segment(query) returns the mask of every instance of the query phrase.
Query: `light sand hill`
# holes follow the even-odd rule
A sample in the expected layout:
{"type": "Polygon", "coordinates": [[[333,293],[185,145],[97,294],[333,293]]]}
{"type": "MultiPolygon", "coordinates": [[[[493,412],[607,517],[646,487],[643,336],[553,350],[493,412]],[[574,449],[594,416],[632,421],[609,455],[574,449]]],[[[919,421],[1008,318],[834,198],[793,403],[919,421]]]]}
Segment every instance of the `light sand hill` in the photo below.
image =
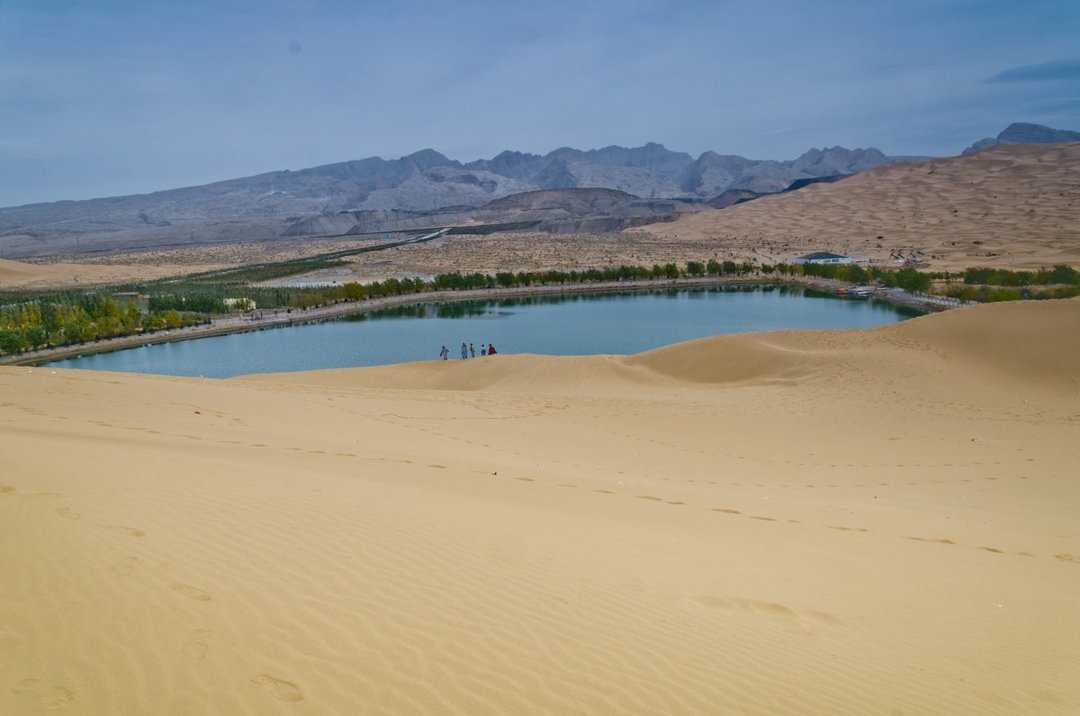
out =
{"type": "Polygon", "coordinates": [[[207,270],[206,267],[193,268],[186,266],[164,265],[127,265],[123,264],[105,265],[70,263],[33,264],[0,259],[0,289],[37,289],[86,286],[146,280],[187,273],[197,270],[207,270]]]}
{"type": "Polygon", "coordinates": [[[1057,263],[1080,264],[1080,143],[1047,145],[999,145],[973,155],[876,168],[834,184],[818,184],[793,192],[764,198],[724,209],[685,215],[673,223],[651,225],[642,229],[655,238],[681,244],[698,242],[722,254],[768,261],[787,260],[812,250],[832,250],[885,263],[898,254],[922,258],[934,268],[961,269],[971,266],[1038,267],[1057,263]]]}
{"type": "Polygon", "coordinates": [[[628,358],[547,358],[524,356],[215,381],[24,368],[0,368],[0,714],[242,714],[413,713],[1074,714],[1080,712],[1080,373],[1080,301],[969,308],[865,332],[769,333],[695,341],[628,358]]]}

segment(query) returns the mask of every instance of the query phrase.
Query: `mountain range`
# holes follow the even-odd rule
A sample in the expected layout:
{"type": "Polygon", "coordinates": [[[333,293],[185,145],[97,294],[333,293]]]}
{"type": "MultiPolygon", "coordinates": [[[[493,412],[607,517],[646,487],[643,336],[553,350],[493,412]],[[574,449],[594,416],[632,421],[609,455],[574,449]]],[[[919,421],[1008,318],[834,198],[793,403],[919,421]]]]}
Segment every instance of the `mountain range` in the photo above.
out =
{"type": "MultiPolygon", "coordinates": [[[[636,148],[614,146],[585,150],[564,147],[542,155],[507,150],[491,158],[465,162],[455,161],[430,148],[397,159],[367,158],[292,171],[283,170],[202,185],[143,194],[76,201],[64,201],[0,208],[0,255],[8,258],[183,244],[226,243],[364,230],[391,231],[400,226],[425,226],[482,213],[486,219],[498,220],[498,211],[482,209],[495,200],[525,192],[608,188],[631,196],[620,201],[635,224],[647,221],[651,211],[660,221],[691,208],[721,207],[759,195],[853,174],[884,165],[921,161],[927,157],[888,156],[876,148],[814,148],[791,160],[759,160],[707,151],[696,157],[649,142],[636,148]]],[[[966,152],[995,144],[1078,140],[1080,133],[1015,123],[993,139],[980,140],[966,152]]],[[[575,230],[574,219],[593,218],[596,214],[577,215],[561,208],[555,230],[575,230]]],[[[531,207],[528,218],[546,218],[531,207]]]]}
{"type": "Polygon", "coordinates": [[[575,188],[610,188],[645,198],[683,197],[708,199],[729,189],[744,189],[760,193],[782,190],[795,180],[856,172],[906,159],[886,156],[877,149],[816,148],[791,161],[755,160],[708,151],[696,158],[652,142],[634,149],[614,146],[585,151],[563,147],[544,155],[505,151],[492,158],[461,163],[428,148],[391,161],[376,157],[325,165],[295,171],[285,170],[191,187],[135,195],[78,201],[64,201],[0,209],[0,234],[31,230],[66,232],[141,229],[204,221],[276,218],[347,211],[380,210],[427,211],[449,207],[477,207],[499,198],[524,191],[575,188]]]}

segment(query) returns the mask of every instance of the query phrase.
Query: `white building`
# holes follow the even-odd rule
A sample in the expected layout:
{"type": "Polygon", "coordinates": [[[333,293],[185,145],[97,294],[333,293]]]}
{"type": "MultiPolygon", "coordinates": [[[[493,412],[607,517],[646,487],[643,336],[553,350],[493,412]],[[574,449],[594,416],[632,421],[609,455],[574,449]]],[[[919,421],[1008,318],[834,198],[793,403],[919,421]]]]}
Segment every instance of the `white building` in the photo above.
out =
{"type": "Polygon", "coordinates": [[[794,264],[849,264],[854,263],[854,259],[847,256],[824,251],[815,252],[799,257],[794,260],[794,264]]]}

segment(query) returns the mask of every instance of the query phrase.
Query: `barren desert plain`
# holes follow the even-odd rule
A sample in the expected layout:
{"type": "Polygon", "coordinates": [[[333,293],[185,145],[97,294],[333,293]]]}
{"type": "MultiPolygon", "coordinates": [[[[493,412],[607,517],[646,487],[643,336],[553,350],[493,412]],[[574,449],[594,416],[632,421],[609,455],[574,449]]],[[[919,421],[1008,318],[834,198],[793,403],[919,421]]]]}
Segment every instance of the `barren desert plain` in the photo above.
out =
{"type": "Polygon", "coordinates": [[[19,367],[0,370],[0,714],[663,713],[692,714],[1074,714],[1080,711],[1080,300],[967,307],[868,331],[759,333],[704,339],[628,357],[496,356],[480,360],[209,380],[19,367]]]}

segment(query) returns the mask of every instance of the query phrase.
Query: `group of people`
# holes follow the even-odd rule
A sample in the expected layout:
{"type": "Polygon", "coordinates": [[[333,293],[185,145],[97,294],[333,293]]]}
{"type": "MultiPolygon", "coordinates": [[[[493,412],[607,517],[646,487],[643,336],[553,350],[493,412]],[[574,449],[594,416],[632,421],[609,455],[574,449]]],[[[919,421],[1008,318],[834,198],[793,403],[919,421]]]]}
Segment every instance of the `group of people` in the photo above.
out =
{"type": "MultiPolygon", "coordinates": [[[[462,360],[477,357],[476,349],[472,343],[467,343],[462,341],[460,352],[462,360]]],[[[497,350],[493,343],[485,344],[481,344],[480,356],[497,355],[497,350]]],[[[439,355],[442,360],[448,360],[450,350],[443,344],[439,355]]]]}

